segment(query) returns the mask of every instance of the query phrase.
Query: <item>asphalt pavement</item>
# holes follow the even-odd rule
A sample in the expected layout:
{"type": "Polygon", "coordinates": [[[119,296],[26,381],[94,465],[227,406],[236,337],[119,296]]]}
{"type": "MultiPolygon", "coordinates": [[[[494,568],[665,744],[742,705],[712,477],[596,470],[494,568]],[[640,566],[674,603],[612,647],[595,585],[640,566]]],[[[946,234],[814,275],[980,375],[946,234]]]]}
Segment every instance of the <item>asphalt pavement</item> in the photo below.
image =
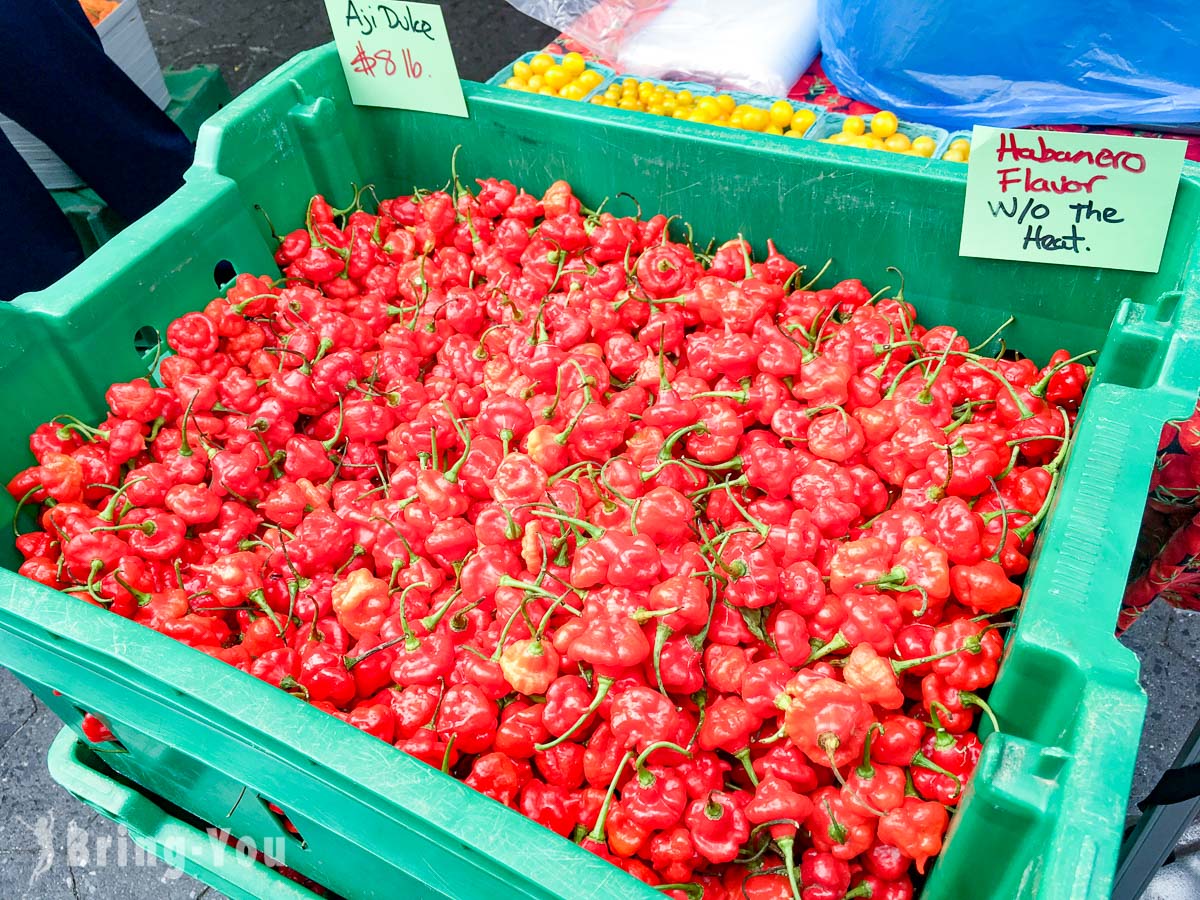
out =
{"type": "MultiPolygon", "coordinates": [[[[149,900],[220,900],[221,894],[136,851],[121,829],[70,797],[51,780],[46,767],[46,751],[61,724],[8,673],[0,669],[0,900],[149,900]]],[[[318,0],[141,0],[140,6],[161,64],[179,69],[206,62],[219,64],[234,94],[240,93],[298,52],[331,39],[324,5],[318,0]]],[[[1200,713],[1200,615],[1159,607],[1145,614],[1123,639],[1142,659],[1142,683],[1151,698],[1130,804],[1130,812],[1169,764],[1200,713]]],[[[544,45],[554,33],[498,0],[452,0],[441,3],[462,77],[483,80],[520,53],[544,45]]],[[[1181,859],[1150,894],[1155,900],[1200,896],[1200,866],[1189,863],[1195,856],[1181,859]]],[[[1200,848],[1200,833],[1188,839],[1200,848]]]]}

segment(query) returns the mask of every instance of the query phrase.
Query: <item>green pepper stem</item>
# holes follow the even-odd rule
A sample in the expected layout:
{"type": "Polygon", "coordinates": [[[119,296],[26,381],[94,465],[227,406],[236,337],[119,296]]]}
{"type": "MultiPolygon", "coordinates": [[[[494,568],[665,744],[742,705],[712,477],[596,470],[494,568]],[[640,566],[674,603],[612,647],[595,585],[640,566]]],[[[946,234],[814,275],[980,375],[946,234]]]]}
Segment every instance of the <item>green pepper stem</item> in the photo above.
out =
{"type": "Polygon", "coordinates": [[[953,796],[957,796],[961,793],[963,786],[963,782],[960,776],[957,775],[934,762],[924,755],[922,751],[918,750],[911,759],[910,766],[924,768],[950,778],[954,780],[956,784],[956,789],[953,796]]]}
{"type": "Polygon", "coordinates": [[[43,485],[38,484],[26,491],[18,501],[14,510],[11,522],[15,539],[22,535],[19,529],[19,517],[22,510],[26,504],[30,502],[34,494],[45,489],[43,485]]]}
{"type": "Polygon", "coordinates": [[[714,482],[687,495],[694,500],[694,499],[722,489],[728,490],[737,487],[743,487],[749,484],[747,477],[743,474],[731,480],[719,482],[714,482]]]}
{"type": "Polygon", "coordinates": [[[990,705],[979,696],[973,692],[959,690],[960,702],[965,706],[971,705],[979,707],[988,717],[993,727],[994,731],[999,732],[1001,731],[998,720],[990,705]]]}
{"type": "MultiPolygon", "coordinates": [[[[595,696],[589,705],[575,722],[562,734],[551,741],[535,745],[534,749],[539,752],[543,752],[563,742],[583,726],[588,719],[599,707],[608,693],[615,679],[609,676],[599,676],[597,680],[597,688],[595,696]]],[[[603,835],[603,830],[601,826],[601,835],[603,835]]],[[[602,823],[603,818],[598,821],[602,823]]]]}
{"type": "Polygon", "coordinates": [[[707,433],[708,428],[706,422],[700,421],[677,429],[666,437],[658,453],[658,458],[663,461],[671,459],[675,445],[689,434],[694,433],[707,433]]]}
{"type": "Polygon", "coordinates": [[[340,442],[342,435],[344,420],[344,404],[340,393],[337,398],[339,410],[339,414],[335,431],[332,437],[326,441],[322,442],[322,445],[326,451],[331,451],[340,442]]]}
{"type": "Polygon", "coordinates": [[[663,892],[672,891],[678,891],[682,892],[691,900],[702,900],[705,892],[704,887],[700,884],[691,882],[667,883],[652,885],[653,889],[663,892]]]}
{"type": "Polygon", "coordinates": [[[626,764],[632,760],[632,754],[627,751],[622,757],[613,776],[607,791],[595,824],[586,836],[587,839],[602,843],[606,841],[606,835],[605,828],[607,816],[619,781],[624,771],[626,764]]]}
{"type": "Polygon", "coordinates": [[[649,745],[640,753],[635,761],[635,769],[639,770],[643,769],[646,760],[650,754],[659,749],[668,749],[673,750],[681,754],[687,758],[692,758],[691,752],[675,743],[668,741],[658,741],[649,745]]]}
{"type": "Polygon", "coordinates": [[[580,375],[583,400],[579,408],[568,422],[565,428],[554,436],[553,440],[561,446],[565,446],[583,414],[592,403],[593,397],[589,382],[589,378],[579,363],[572,360],[580,375]]]}
{"type": "Polygon", "coordinates": [[[758,533],[760,537],[765,539],[768,535],[770,530],[769,526],[751,514],[748,510],[737,498],[733,493],[731,488],[734,485],[730,482],[725,482],[725,490],[731,503],[739,513],[754,529],[758,533]]]}
{"type": "MultiPolygon", "coordinates": [[[[447,400],[443,400],[443,405],[450,416],[452,425],[464,445],[462,454],[456,462],[442,476],[446,481],[453,484],[458,481],[459,474],[471,451],[471,439],[469,430],[462,424],[447,400]]],[[[436,434],[436,429],[431,429],[431,434],[436,434]]]]}
{"type": "Polygon", "coordinates": [[[411,591],[417,588],[429,588],[430,584],[424,580],[407,586],[400,592],[399,601],[401,625],[405,640],[405,648],[407,652],[412,652],[419,648],[420,643],[409,626],[406,613],[406,598],[411,591]]]}
{"type": "Polygon", "coordinates": [[[812,279],[796,290],[802,291],[801,292],[809,290],[814,285],[815,285],[833,263],[833,259],[829,258],[823,266],[812,279]]]}
{"type": "Polygon", "coordinates": [[[461,589],[452,593],[437,611],[426,616],[419,620],[427,632],[432,632],[438,625],[451,608],[455,601],[459,599],[462,595],[461,589]]]}
{"type": "Polygon", "coordinates": [[[515,608],[506,621],[498,638],[496,647],[489,659],[494,662],[499,661],[505,647],[511,629],[517,618],[524,615],[524,607],[528,600],[528,596],[524,596],[521,602],[516,609],[515,608]]]}
{"type": "Polygon", "coordinates": [[[266,600],[265,595],[262,589],[258,588],[249,592],[246,598],[252,602],[272,623],[275,627],[278,633],[282,636],[285,630],[275,613],[266,600]]]}
{"type": "Polygon", "coordinates": [[[750,748],[746,746],[732,755],[740,761],[752,785],[757,787],[759,783],[759,779],[750,759],[750,748]]]}
{"type": "Polygon", "coordinates": [[[443,774],[449,774],[451,753],[458,733],[451,733],[444,751],[442,763],[440,769],[443,774]]]}
{"type": "Polygon", "coordinates": [[[849,646],[849,642],[841,632],[838,632],[831,640],[814,649],[810,655],[803,664],[802,668],[810,665],[827,655],[836,652],[849,646]]]}
{"type": "Polygon", "coordinates": [[[114,580],[133,597],[137,600],[139,607],[143,607],[149,604],[153,599],[152,595],[148,593],[135,588],[122,578],[119,572],[114,571],[113,576],[114,580]]]}
{"type": "Polygon", "coordinates": [[[968,348],[968,352],[978,352],[990,345],[992,341],[999,337],[1004,330],[1015,322],[1015,318],[1010,315],[1003,323],[982,341],[974,346],[968,348]]]}
{"type": "Polygon", "coordinates": [[[530,510],[532,515],[553,519],[572,525],[588,534],[589,538],[596,539],[602,538],[606,532],[603,528],[579,518],[554,511],[535,508],[530,510]]]}
{"type": "Polygon", "coordinates": [[[792,900],[800,900],[802,895],[797,877],[794,855],[794,839],[790,837],[776,838],[776,843],[782,853],[792,896],[792,900]]]}
{"type": "Polygon", "coordinates": [[[869,729],[864,741],[863,760],[861,765],[855,770],[861,779],[870,779],[874,777],[875,769],[871,764],[870,757],[872,738],[877,731],[882,734],[885,730],[883,726],[880,722],[873,722],[869,729]]]}
{"type": "Polygon", "coordinates": [[[1034,414],[1022,400],[1009,380],[1000,373],[984,365],[972,354],[960,351],[952,351],[953,355],[960,356],[986,374],[999,382],[1009,394],[1020,414],[1022,420],[1032,418],[1034,414]]]}
{"type": "Polygon", "coordinates": [[[660,621],[656,626],[655,640],[652,655],[652,661],[659,690],[665,696],[670,696],[664,684],[661,671],[661,656],[666,642],[674,632],[671,627],[660,621]]]}
{"type": "Polygon", "coordinates": [[[141,476],[129,480],[116,490],[102,511],[98,514],[98,518],[104,521],[111,522],[116,518],[116,511],[120,501],[127,490],[134,484],[147,480],[146,476],[141,476]]]}
{"type": "Polygon", "coordinates": [[[1080,361],[1086,358],[1096,355],[1096,351],[1092,350],[1083,353],[1058,363],[1037,382],[1028,389],[1030,394],[1039,398],[1043,397],[1052,378],[1069,365],[1080,361]]]}
{"type": "Polygon", "coordinates": [[[180,446],[178,452],[180,456],[187,458],[192,456],[193,452],[189,443],[187,430],[188,426],[188,420],[192,413],[193,406],[196,399],[199,395],[198,389],[189,401],[183,415],[180,426],[180,446]]]}

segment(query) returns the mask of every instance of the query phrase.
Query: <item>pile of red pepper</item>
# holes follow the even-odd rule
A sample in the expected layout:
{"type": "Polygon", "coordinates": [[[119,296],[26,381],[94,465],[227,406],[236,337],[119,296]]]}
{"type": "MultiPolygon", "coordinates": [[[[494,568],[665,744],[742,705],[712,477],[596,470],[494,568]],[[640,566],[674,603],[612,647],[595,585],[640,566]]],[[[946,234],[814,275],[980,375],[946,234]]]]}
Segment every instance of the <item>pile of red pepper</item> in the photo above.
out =
{"type": "Polygon", "coordinates": [[[1187,420],[1166,423],[1162,431],[1133,568],[1118,621],[1118,632],[1126,630],[1158,598],[1180,609],[1200,610],[1200,409],[1200,404],[1187,420]]]}
{"type": "Polygon", "coordinates": [[[982,747],[974,727],[1003,652],[1001,630],[1018,602],[1036,527],[1046,513],[1090,370],[1060,351],[1042,368],[1027,359],[983,356],[950,326],[919,326],[911,303],[851,280],[817,291],[774,245],[760,262],[741,238],[705,254],[671,236],[667,220],[588,211],[562,181],[539,198],[490,178],[473,195],[454,180],[449,188],[381,201],[375,214],[311,200],[305,226],[280,239],[281,281],[241,274],[227,294],[171,323],[157,378],[112,385],[107,419],[95,425],[60,416],[31,435],[36,462],[7,485],[22,506],[40,505],[38,529],[18,536],[22,574],[164,633],[270,683],[448,773],[674,896],[903,900],[938,849],[982,747]]]}

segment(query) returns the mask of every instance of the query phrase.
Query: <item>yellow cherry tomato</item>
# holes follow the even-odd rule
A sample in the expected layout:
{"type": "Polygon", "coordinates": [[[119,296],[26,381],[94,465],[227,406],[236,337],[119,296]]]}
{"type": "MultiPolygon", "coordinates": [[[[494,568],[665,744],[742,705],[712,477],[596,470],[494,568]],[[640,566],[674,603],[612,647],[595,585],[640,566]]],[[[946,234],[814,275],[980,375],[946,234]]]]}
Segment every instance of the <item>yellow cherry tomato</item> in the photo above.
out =
{"type": "Polygon", "coordinates": [[[856,138],[856,136],[843,131],[834,134],[822,140],[830,143],[849,146],[856,138]]]}
{"type": "Polygon", "coordinates": [[[603,95],[598,94],[592,97],[589,102],[595,105],[606,105],[607,98],[603,95]]]}
{"type": "Polygon", "coordinates": [[[513,64],[513,77],[525,82],[533,73],[530,64],[524,61],[518,61],[513,64]]]}
{"type": "Polygon", "coordinates": [[[790,125],[790,130],[803,134],[810,128],[815,121],[816,116],[812,110],[806,109],[800,109],[793,115],[790,125]]]}
{"type": "Polygon", "coordinates": [[[771,124],[781,130],[790,125],[794,114],[792,106],[785,100],[781,99],[772,104],[769,111],[770,115],[771,124]]]}
{"type": "Polygon", "coordinates": [[[603,80],[603,76],[596,70],[589,69],[580,73],[576,78],[576,82],[585,88],[585,90],[590,90],[598,86],[603,80]]]}
{"type": "Polygon", "coordinates": [[[628,110],[641,110],[641,105],[635,98],[622,98],[618,104],[618,108],[628,110]]]}
{"type": "Polygon", "coordinates": [[[722,111],[720,106],[714,97],[710,96],[703,96],[695,101],[694,106],[696,110],[704,112],[708,119],[714,119],[718,117],[722,111]]]}
{"type": "Polygon", "coordinates": [[[690,115],[688,108],[684,107],[677,107],[672,114],[672,118],[683,120],[689,119],[690,115]]]}
{"type": "Polygon", "coordinates": [[[912,147],[913,151],[926,158],[930,158],[936,148],[937,144],[933,138],[925,135],[921,135],[912,140],[912,147]]]}
{"type": "Polygon", "coordinates": [[[790,128],[784,132],[784,137],[794,138],[798,138],[803,137],[804,131],[797,130],[790,128]]]}
{"type": "Polygon", "coordinates": [[[847,116],[843,122],[842,131],[847,134],[853,136],[859,136],[864,134],[866,129],[865,121],[861,116],[847,116]]]}
{"type": "Polygon", "coordinates": [[[784,132],[782,127],[773,123],[764,128],[764,133],[776,135],[783,135],[784,132]]]}
{"type": "Polygon", "coordinates": [[[558,95],[557,91],[545,84],[538,92],[539,94],[547,96],[557,97],[558,95]]]}
{"type": "Polygon", "coordinates": [[[898,128],[898,120],[894,113],[884,110],[875,114],[872,118],[870,126],[871,133],[882,139],[885,139],[895,134],[898,128]]]}
{"type": "Polygon", "coordinates": [[[741,110],[736,110],[727,118],[732,127],[737,128],[742,128],[746,127],[744,123],[744,115],[741,110]]]}
{"type": "Polygon", "coordinates": [[[715,101],[723,113],[730,115],[737,106],[736,100],[731,96],[727,94],[720,94],[715,97],[715,101]]]}
{"type": "Polygon", "coordinates": [[[572,51],[564,55],[560,64],[564,69],[573,75],[578,75],[584,71],[586,67],[586,63],[583,56],[580,53],[572,51]]]}
{"type": "Polygon", "coordinates": [[[553,57],[546,53],[539,53],[530,59],[528,65],[533,74],[538,75],[542,75],[555,64],[553,57]]]}
{"type": "Polygon", "coordinates": [[[966,157],[958,150],[951,149],[942,155],[943,160],[961,163],[966,161],[966,157]]]}
{"type": "Polygon", "coordinates": [[[582,100],[587,90],[576,81],[566,85],[559,90],[559,96],[571,100],[582,100]]]}
{"type": "Polygon", "coordinates": [[[537,92],[541,90],[545,85],[544,77],[540,74],[534,74],[528,79],[527,84],[530,91],[537,92]]]}
{"type": "Polygon", "coordinates": [[[673,115],[678,107],[674,99],[668,98],[662,102],[663,115],[673,115]]]}
{"type": "Polygon", "coordinates": [[[653,115],[664,115],[664,109],[662,105],[657,103],[651,103],[646,106],[645,111],[653,115]]]}
{"type": "Polygon", "coordinates": [[[552,66],[543,73],[543,77],[545,84],[555,90],[559,90],[571,81],[571,75],[559,65],[552,66]]]}
{"type": "Polygon", "coordinates": [[[677,93],[676,100],[679,106],[689,106],[693,104],[694,96],[690,90],[682,89],[677,93]]]}
{"type": "Polygon", "coordinates": [[[867,134],[861,137],[865,145],[868,149],[877,150],[886,150],[883,139],[874,134],[867,134]]]}
{"type": "Polygon", "coordinates": [[[510,77],[504,81],[502,86],[509,89],[525,91],[528,89],[527,83],[523,80],[514,77],[510,77]]]}
{"type": "Polygon", "coordinates": [[[763,131],[770,123],[770,115],[767,110],[751,107],[744,112],[742,117],[743,127],[755,131],[763,131]]]}
{"type": "Polygon", "coordinates": [[[950,142],[948,149],[968,154],[971,146],[970,140],[966,138],[958,138],[950,142]]]}
{"type": "Polygon", "coordinates": [[[907,135],[901,132],[897,132],[884,140],[884,145],[886,149],[892,152],[903,152],[908,151],[911,147],[911,142],[907,135]]]}

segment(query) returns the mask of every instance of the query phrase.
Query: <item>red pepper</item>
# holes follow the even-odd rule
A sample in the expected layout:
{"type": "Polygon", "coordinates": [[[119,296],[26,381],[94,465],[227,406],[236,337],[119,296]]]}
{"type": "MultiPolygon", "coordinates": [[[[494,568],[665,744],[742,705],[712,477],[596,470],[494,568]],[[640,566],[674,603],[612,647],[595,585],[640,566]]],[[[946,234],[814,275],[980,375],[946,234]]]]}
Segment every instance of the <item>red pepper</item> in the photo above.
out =
{"type": "Polygon", "coordinates": [[[812,811],[812,802],[804,795],[795,791],[786,781],[769,773],[755,788],[754,797],[745,809],[746,816],[754,825],[772,822],[768,830],[774,839],[794,837],[798,829],[812,811]]]}
{"type": "Polygon", "coordinates": [[[563,837],[568,836],[575,826],[579,813],[580,802],[576,794],[564,788],[548,785],[536,779],[530,779],[521,790],[518,808],[524,815],[563,837]]]}
{"type": "Polygon", "coordinates": [[[1003,647],[1003,642],[998,633],[985,625],[965,618],[959,618],[936,628],[930,646],[932,654],[950,653],[955,650],[960,651],[932,662],[932,670],[950,686],[963,690],[972,691],[989,685],[994,681],[1003,647]]]}
{"type": "Polygon", "coordinates": [[[832,679],[801,672],[788,686],[786,695],[789,699],[785,715],[785,721],[788,737],[813,763],[842,767],[860,755],[869,726],[873,720],[871,708],[854,688],[832,679]]]}
{"type": "Polygon", "coordinates": [[[867,849],[874,840],[877,816],[869,812],[858,812],[847,803],[838,788],[830,786],[819,789],[811,795],[812,810],[806,822],[816,850],[830,852],[836,859],[851,860],[867,849]]]}
{"type": "Polygon", "coordinates": [[[969,778],[979,760],[983,745],[974,734],[953,736],[943,731],[929,733],[921,747],[921,755],[914,760],[914,767],[911,772],[915,787],[922,797],[948,805],[956,805],[969,778]]]}
{"type": "Polygon", "coordinates": [[[879,840],[892,845],[916,861],[918,873],[924,874],[925,866],[928,859],[940,852],[942,841],[948,822],[948,815],[941,803],[921,800],[914,797],[904,799],[903,805],[890,811],[879,822],[878,828],[879,840]]]}
{"type": "Polygon", "coordinates": [[[691,833],[693,844],[700,855],[713,864],[727,863],[733,860],[750,833],[750,823],[734,795],[721,791],[711,791],[706,798],[694,800],[689,806],[685,816],[685,822],[691,833]]]}

